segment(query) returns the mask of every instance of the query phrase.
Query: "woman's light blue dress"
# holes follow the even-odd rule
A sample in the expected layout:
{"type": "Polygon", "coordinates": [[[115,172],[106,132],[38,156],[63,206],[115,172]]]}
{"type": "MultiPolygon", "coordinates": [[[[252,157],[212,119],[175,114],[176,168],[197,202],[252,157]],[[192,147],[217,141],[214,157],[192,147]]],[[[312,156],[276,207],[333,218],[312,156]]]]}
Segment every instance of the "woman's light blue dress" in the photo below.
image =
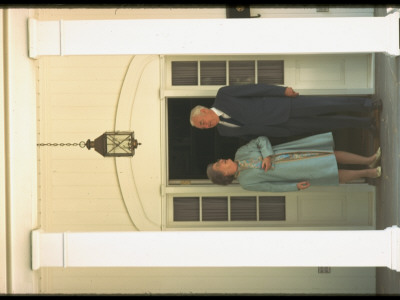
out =
{"type": "Polygon", "coordinates": [[[278,192],[298,191],[296,183],[303,181],[309,181],[311,186],[316,185],[322,186],[327,185],[339,185],[337,161],[333,152],[334,144],[332,133],[327,133],[319,134],[283,144],[272,146],[267,137],[261,136],[252,140],[247,144],[239,148],[235,155],[235,159],[239,164],[237,179],[242,187],[247,190],[259,191],[278,192]],[[272,156],[271,162],[273,166],[266,172],[261,167],[262,159],[268,156],[272,156]]]}

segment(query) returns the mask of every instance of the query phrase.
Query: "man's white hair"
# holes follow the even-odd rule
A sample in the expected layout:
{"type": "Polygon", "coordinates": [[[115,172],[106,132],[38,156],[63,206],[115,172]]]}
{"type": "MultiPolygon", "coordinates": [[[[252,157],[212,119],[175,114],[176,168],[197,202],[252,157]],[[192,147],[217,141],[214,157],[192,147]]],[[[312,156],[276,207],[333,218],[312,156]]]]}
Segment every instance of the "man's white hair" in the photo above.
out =
{"type": "Polygon", "coordinates": [[[200,105],[195,106],[191,111],[190,116],[190,121],[191,125],[195,127],[193,120],[193,119],[203,113],[200,111],[203,109],[208,109],[207,107],[200,105]]]}

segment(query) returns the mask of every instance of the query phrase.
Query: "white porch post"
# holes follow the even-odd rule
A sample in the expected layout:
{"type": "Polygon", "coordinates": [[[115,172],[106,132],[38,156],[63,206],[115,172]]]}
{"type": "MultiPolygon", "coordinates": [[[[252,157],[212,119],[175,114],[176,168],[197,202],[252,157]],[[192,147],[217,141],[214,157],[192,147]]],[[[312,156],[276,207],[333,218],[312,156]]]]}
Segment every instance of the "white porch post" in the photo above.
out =
{"type": "Polygon", "coordinates": [[[383,17],[346,17],[324,18],[255,18],[233,19],[146,19],[124,20],[74,20],[40,21],[33,19],[29,19],[29,54],[32,59],[44,55],[91,55],[144,54],[302,54],[325,53],[364,53],[383,52],[393,55],[399,55],[399,12],[397,11],[383,17]]]}
{"type": "Polygon", "coordinates": [[[339,231],[201,231],[179,232],[83,232],[45,233],[39,230],[32,231],[32,266],[34,270],[44,267],[227,267],[297,267],[319,266],[342,267],[386,267],[400,272],[400,227],[394,226],[383,230],[339,231]]]}

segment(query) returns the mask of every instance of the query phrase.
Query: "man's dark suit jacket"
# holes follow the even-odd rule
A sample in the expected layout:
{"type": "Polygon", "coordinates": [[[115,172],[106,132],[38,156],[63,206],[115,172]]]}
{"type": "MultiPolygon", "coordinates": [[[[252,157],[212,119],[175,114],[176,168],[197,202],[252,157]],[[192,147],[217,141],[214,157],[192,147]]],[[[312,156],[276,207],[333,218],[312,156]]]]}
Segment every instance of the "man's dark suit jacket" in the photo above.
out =
{"type": "Polygon", "coordinates": [[[261,135],[273,137],[280,136],[291,136],[290,131],[283,126],[281,127],[278,125],[284,123],[289,119],[290,114],[291,98],[284,95],[286,87],[263,84],[250,84],[246,85],[227,86],[220,88],[216,96],[215,102],[212,106],[227,114],[232,118],[242,123],[244,126],[234,128],[218,124],[217,129],[222,136],[259,136],[261,135]]]}
{"type": "Polygon", "coordinates": [[[216,96],[213,107],[227,114],[237,121],[241,122],[243,126],[233,128],[220,124],[216,125],[221,136],[240,136],[245,138],[262,136],[275,137],[287,137],[325,132],[343,128],[371,128],[373,119],[369,117],[360,117],[349,115],[339,115],[335,113],[352,112],[359,112],[370,113],[372,108],[372,99],[365,97],[343,96],[326,96],[308,95],[292,97],[285,96],[286,87],[264,84],[250,84],[246,85],[227,86],[220,88],[216,96]]]}

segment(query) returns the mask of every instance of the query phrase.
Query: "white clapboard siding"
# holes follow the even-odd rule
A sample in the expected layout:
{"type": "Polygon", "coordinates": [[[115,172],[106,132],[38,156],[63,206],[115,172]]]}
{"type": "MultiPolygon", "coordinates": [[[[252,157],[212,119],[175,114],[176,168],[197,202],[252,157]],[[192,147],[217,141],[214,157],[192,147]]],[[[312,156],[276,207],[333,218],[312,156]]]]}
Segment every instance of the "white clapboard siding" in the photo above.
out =
{"type": "MultiPolygon", "coordinates": [[[[37,61],[38,82],[39,142],[46,143],[78,143],[89,139],[93,140],[106,131],[113,130],[115,122],[115,113],[123,80],[132,56],[83,57],[44,57],[37,61]]],[[[46,231],[56,231],[65,230],[72,231],[87,230],[91,231],[108,230],[135,230],[121,195],[117,179],[114,159],[103,157],[93,149],[82,148],[78,146],[60,146],[56,147],[39,147],[40,172],[39,181],[40,205],[42,228],[46,231]]]]}

